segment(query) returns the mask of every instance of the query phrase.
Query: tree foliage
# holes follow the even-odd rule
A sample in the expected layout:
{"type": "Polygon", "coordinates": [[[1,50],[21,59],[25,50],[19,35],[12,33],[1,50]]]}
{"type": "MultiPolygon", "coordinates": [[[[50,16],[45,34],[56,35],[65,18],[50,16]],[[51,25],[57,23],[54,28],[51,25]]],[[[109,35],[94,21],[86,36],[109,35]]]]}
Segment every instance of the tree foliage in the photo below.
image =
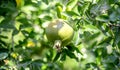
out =
{"type": "Polygon", "coordinates": [[[0,0],[0,70],[54,70],[109,70],[119,70],[120,68],[120,0],[0,0]],[[74,32],[74,37],[70,44],[62,48],[62,52],[58,52],[54,49],[52,44],[46,39],[45,32],[45,28],[49,21],[51,21],[55,19],[62,19],[68,22],[73,27],[75,34],[74,32]]]}

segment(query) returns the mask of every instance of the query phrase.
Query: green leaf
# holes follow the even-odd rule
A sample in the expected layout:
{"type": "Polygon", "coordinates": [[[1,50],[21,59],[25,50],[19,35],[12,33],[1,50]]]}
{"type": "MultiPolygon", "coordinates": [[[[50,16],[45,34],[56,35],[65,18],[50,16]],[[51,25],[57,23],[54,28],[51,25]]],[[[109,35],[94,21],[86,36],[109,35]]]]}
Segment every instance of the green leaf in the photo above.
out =
{"type": "Polygon", "coordinates": [[[100,42],[97,44],[100,45],[106,43],[110,43],[112,39],[112,37],[107,37],[105,38],[100,42]]]}
{"type": "Polygon", "coordinates": [[[79,14],[75,13],[77,12],[71,11],[67,11],[66,13],[70,16],[79,16],[79,14]]]}
{"type": "Polygon", "coordinates": [[[87,63],[86,65],[86,69],[87,68],[95,67],[97,70],[97,64],[95,63],[87,63]]]}
{"type": "Polygon", "coordinates": [[[76,57],[74,53],[66,49],[65,48],[65,53],[71,58],[75,58],[76,60],[76,57]]]}
{"type": "Polygon", "coordinates": [[[74,46],[70,44],[71,45],[67,45],[68,50],[72,52],[76,49],[72,48],[76,46],[74,46]]]}
{"type": "Polygon", "coordinates": [[[43,19],[46,20],[52,20],[52,17],[48,15],[46,15],[46,17],[45,15],[43,19]]]}
{"type": "Polygon", "coordinates": [[[14,29],[12,35],[15,35],[19,33],[20,32],[16,29],[14,29]]]}
{"type": "Polygon", "coordinates": [[[60,60],[63,61],[67,60],[66,59],[66,54],[63,52],[61,55],[61,56],[60,60]]]}
{"type": "Polygon", "coordinates": [[[47,59],[50,61],[52,61],[53,55],[53,50],[51,49],[48,51],[50,52],[46,54],[47,59]]]}
{"type": "Polygon", "coordinates": [[[19,44],[19,41],[23,41],[25,38],[25,37],[22,32],[16,32],[18,33],[13,33],[14,35],[14,40],[16,44],[19,44]]]}
{"type": "Polygon", "coordinates": [[[0,46],[2,47],[7,46],[6,42],[0,39],[0,46]]]}
{"type": "Polygon", "coordinates": [[[15,28],[14,24],[14,20],[12,20],[8,18],[4,19],[0,24],[0,28],[10,29],[14,29],[15,28]]]}
{"type": "Polygon", "coordinates": [[[54,62],[58,60],[61,54],[62,53],[58,52],[57,53],[53,60],[54,62]]]}
{"type": "Polygon", "coordinates": [[[85,13],[89,8],[90,3],[88,2],[89,3],[85,3],[83,6],[81,12],[82,10],[82,14],[86,14],[85,13]]]}
{"type": "Polygon", "coordinates": [[[90,31],[95,32],[99,32],[99,29],[95,26],[91,24],[90,25],[86,25],[84,26],[85,30],[86,31],[92,32],[90,31]]]}
{"type": "Polygon", "coordinates": [[[41,0],[44,2],[45,2],[48,6],[49,2],[48,0],[41,0]]]}
{"type": "Polygon", "coordinates": [[[2,60],[8,57],[8,53],[2,52],[0,54],[0,60],[2,60]]]}
{"type": "Polygon", "coordinates": [[[111,15],[110,13],[109,19],[112,21],[116,21],[118,17],[118,14],[115,10],[114,13],[113,11],[111,15]]]}
{"type": "Polygon", "coordinates": [[[1,35],[0,34],[0,38],[4,38],[7,39],[9,37],[1,35]]]}
{"type": "Polygon", "coordinates": [[[79,51],[78,47],[77,47],[72,43],[71,43],[68,45],[67,46],[68,51],[72,52],[76,51],[78,53],[83,54],[79,51]]]}
{"type": "Polygon", "coordinates": [[[21,8],[24,4],[24,0],[15,0],[17,5],[17,8],[21,8]]]}
{"type": "Polygon", "coordinates": [[[67,9],[72,10],[75,6],[76,5],[77,5],[78,0],[70,0],[67,4],[67,9]]]}
{"type": "Polygon", "coordinates": [[[109,19],[108,15],[104,14],[106,15],[101,15],[96,17],[95,19],[98,21],[107,22],[109,21],[109,19]]]}
{"type": "Polygon", "coordinates": [[[119,2],[119,0],[110,0],[109,3],[110,4],[114,4],[119,2]]]}
{"type": "Polygon", "coordinates": [[[58,18],[59,18],[63,17],[61,15],[62,11],[62,7],[61,6],[57,6],[57,8],[56,9],[58,18]]]}

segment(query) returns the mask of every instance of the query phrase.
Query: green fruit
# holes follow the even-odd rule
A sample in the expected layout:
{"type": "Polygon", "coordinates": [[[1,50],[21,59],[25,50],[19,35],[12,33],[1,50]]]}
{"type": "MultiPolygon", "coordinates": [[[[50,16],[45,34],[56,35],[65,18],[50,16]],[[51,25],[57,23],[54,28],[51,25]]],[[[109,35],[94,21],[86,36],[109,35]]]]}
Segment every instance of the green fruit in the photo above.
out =
{"type": "Polygon", "coordinates": [[[55,46],[59,47],[59,46],[64,46],[67,45],[72,39],[74,34],[74,31],[73,28],[64,21],[62,19],[57,19],[53,21],[46,27],[45,31],[47,38],[50,42],[53,42],[55,46]],[[56,45],[56,44],[58,44],[56,45]],[[57,46],[58,45],[58,46],[57,46]]]}

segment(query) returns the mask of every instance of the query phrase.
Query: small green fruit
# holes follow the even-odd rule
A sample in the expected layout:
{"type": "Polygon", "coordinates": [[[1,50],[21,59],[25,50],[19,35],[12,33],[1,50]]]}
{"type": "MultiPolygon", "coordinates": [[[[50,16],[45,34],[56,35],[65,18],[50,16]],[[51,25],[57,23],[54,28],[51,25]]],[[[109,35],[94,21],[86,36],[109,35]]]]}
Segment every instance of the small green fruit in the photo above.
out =
{"type": "Polygon", "coordinates": [[[48,25],[48,28],[47,26],[45,30],[47,38],[50,42],[56,43],[53,45],[57,46],[56,44],[58,43],[58,48],[60,46],[64,46],[68,44],[72,39],[74,34],[74,32],[73,28],[64,21],[62,19],[58,19],[53,21],[48,25]]]}

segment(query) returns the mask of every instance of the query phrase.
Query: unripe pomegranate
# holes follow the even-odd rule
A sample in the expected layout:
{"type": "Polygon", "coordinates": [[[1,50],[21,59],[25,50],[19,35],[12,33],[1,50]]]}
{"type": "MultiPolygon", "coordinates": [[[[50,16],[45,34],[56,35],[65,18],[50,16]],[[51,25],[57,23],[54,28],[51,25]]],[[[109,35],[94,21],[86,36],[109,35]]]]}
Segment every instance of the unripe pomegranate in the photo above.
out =
{"type": "Polygon", "coordinates": [[[47,38],[50,42],[54,43],[54,47],[58,49],[59,50],[61,46],[65,46],[66,45],[72,40],[74,33],[74,32],[73,28],[64,21],[65,20],[59,19],[57,19],[53,21],[49,23],[50,24],[46,27],[45,31],[47,38]]]}

